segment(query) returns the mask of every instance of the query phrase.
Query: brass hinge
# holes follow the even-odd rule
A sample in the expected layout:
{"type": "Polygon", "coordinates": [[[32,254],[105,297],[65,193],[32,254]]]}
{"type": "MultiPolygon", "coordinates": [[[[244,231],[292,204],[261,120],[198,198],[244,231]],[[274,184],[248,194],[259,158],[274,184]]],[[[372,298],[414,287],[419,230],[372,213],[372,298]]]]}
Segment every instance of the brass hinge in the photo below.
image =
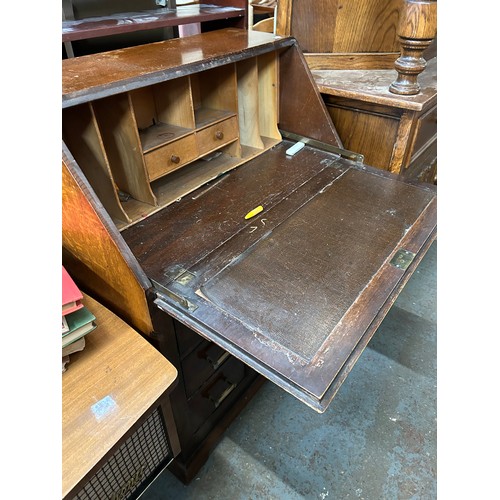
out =
{"type": "Polygon", "coordinates": [[[399,269],[406,270],[413,261],[416,254],[404,249],[399,249],[396,253],[391,260],[390,264],[399,269]]]}
{"type": "Polygon", "coordinates": [[[336,154],[342,157],[350,160],[354,162],[359,166],[363,166],[364,160],[364,155],[357,153],[310,138],[299,135],[291,132],[285,131],[280,129],[280,132],[283,138],[293,141],[301,142],[307,145],[314,147],[318,149],[336,154]]]}
{"type": "Polygon", "coordinates": [[[154,302],[159,305],[158,301],[163,301],[167,297],[173,300],[178,303],[182,307],[191,311],[195,311],[199,307],[191,302],[185,297],[173,291],[166,288],[158,282],[151,280],[156,289],[156,294],[157,298],[154,302]]]}

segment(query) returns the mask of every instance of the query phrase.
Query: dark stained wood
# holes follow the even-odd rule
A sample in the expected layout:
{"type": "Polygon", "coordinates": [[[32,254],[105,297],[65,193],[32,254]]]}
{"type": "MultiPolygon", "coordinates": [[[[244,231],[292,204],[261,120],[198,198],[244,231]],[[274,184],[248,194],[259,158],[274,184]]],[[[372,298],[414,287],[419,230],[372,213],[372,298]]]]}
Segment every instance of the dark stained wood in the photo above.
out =
{"type": "Polygon", "coordinates": [[[238,18],[245,18],[245,7],[223,6],[217,6],[201,3],[203,4],[178,6],[176,10],[161,8],[146,11],[122,13],[78,20],[67,20],[62,22],[62,41],[65,42],[139,31],[195,23],[199,23],[221,19],[238,18]]]}
{"type": "MultiPolygon", "coordinates": [[[[432,190],[408,185],[381,172],[354,169],[351,164],[332,155],[304,148],[296,159],[303,169],[313,168],[309,173],[310,179],[287,195],[280,193],[280,203],[264,203],[267,209],[249,223],[236,224],[238,215],[242,220],[247,208],[240,197],[245,191],[249,200],[258,193],[264,201],[275,186],[259,182],[257,171],[269,169],[275,159],[274,177],[287,178],[285,149],[292,144],[285,141],[263,157],[258,157],[230,174],[203,198],[189,199],[161,211],[142,223],[124,231],[123,235],[148,275],[163,288],[187,298],[197,309],[189,313],[168,300],[162,305],[170,313],[204,336],[226,349],[318,411],[323,411],[329,403],[328,392],[345,363],[406,273],[387,263],[398,248],[408,248],[417,254],[435,230],[435,204],[432,190]],[[189,285],[176,283],[168,272],[177,263],[195,275],[189,285]],[[142,249],[157,227],[162,227],[166,233],[179,235],[176,241],[163,237],[142,249]],[[236,211],[230,204],[230,192],[246,207],[236,211]],[[204,213],[203,207],[212,207],[209,214],[204,213]],[[313,246],[304,246],[306,241],[315,241],[313,246]]],[[[288,160],[290,166],[296,161],[288,160]]]]}
{"type": "Polygon", "coordinates": [[[337,146],[342,147],[342,143],[333,123],[325,108],[320,95],[314,83],[313,78],[302,53],[296,45],[280,53],[280,89],[279,124],[281,129],[337,146]]]}
{"type": "Polygon", "coordinates": [[[62,61],[62,100],[65,107],[157,83],[261,54],[295,44],[292,38],[280,39],[269,33],[228,28],[203,34],[106,52],[62,61]]]}
{"type": "MultiPolygon", "coordinates": [[[[154,214],[147,219],[122,231],[122,235],[145,271],[165,285],[171,280],[162,274],[175,266],[190,267],[200,260],[209,252],[219,247],[236,234],[255,226],[254,220],[245,220],[244,215],[257,206],[262,205],[266,208],[262,216],[316,174],[325,168],[319,161],[314,161],[317,155],[308,150],[301,155],[304,160],[313,160],[306,170],[301,162],[289,161],[282,153],[282,148],[273,148],[259,161],[248,163],[246,167],[235,170],[233,175],[227,175],[203,188],[191,195],[191,203],[176,203],[154,214]],[[161,249],[161,259],[158,255],[157,249],[161,249]],[[157,231],[156,227],[162,227],[163,231],[157,231]],[[199,245],[200,237],[203,241],[203,245],[199,245]],[[266,168],[262,168],[262,163],[266,163],[266,168]]],[[[265,225],[258,223],[265,229],[265,225]]]]}
{"type": "MultiPolygon", "coordinates": [[[[169,201],[168,207],[159,202],[154,212],[140,212],[131,225],[118,231],[76,164],[72,167],[94,212],[101,213],[99,231],[105,231],[129,268],[123,271],[137,273],[140,293],[145,296],[153,328],[146,331],[183,376],[173,399],[176,422],[183,450],[178,463],[186,478],[199,462],[199,449],[207,450],[213,434],[260,373],[318,411],[324,411],[366,341],[411,271],[397,268],[389,262],[399,249],[413,250],[418,260],[435,233],[435,191],[422,185],[414,186],[388,173],[341,158],[334,147],[342,145],[298,45],[293,38],[276,38],[272,34],[229,29],[224,31],[124,49],[70,61],[63,65],[63,106],[74,108],[79,103],[105,102],[102,97],[126,96],[137,110],[138,120],[130,128],[139,137],[136,124],[148,125],[153,115],[140,107],[151,108],[144,94],[131,96],[127,92],[166,81],[174,85],[177,79],[193,101],[182,108],[197,116],[201,104],[237,114],[239,133],[253,139],[237,148],[227,145],[218,157],[201,159],[180,170],[203,180],[169,201]],[[219,356],[212,371],[189,364],[209,347],[217,352],[227,351],[231,357],[219,356]],[[316,138],[293,157],[285,155],[292,142],[281,140],[280,131],[295,133],[306,142],[316,138]],[[180,324],[206,339],[200,343],[183,339],[180,324]],[[253,138],[257,133],[244,120],[259,120],[260,142],[253,138]],[[245,215],[260,204],[265,208],[256,217],[246,220],[245,215]],[[220,158],[227,156],[238,163],[217,165],[220,158]],[[222,90],[225,79],[233,81],[232,90],[222,90]],[[243,98],[250,107],[237,106],[243,98]],[[230,105],[223,99],[232,94],[230,105]],[[220,78],[203,77],[220,73],[220,78]]],[[[108,276],[116,271],[103,246],[84,240],[89,254],[95,253],[94,268],[87,261],[93,258],[83,255],[85,265],[99,278],[91,277],[92,287],[102,281],[102,290],[117,289],[109,299],[119,301],[130,291],[120,277],[108,276]]],[[[401,120],[396,137],[411,136],[415,129],[406,109],[397,109],[388,114],[393,121],[401,120]]],[[[176,170],[151,184],[158,201],[161,195],[158,188],[179,181],[176,170]]],[[[430,121],[422,120],[417,144],[423,148],[428,141],[430,121]]],[[[166,121],[181,125],[178,109],[166,121]]],[[[372,112],[380,113],[383,103],[375,102],[372,112]]],[[[100,127],[109,128],[109,120],[98,120],[100,127]]],[[[73,246],[74,261],[79,258],[79,247],[73,246]]],[[[404,149],[396,152],[403,159],[404,149]]]]}
{"type": "Polygon", "coordinates": [[[207,349],[219,349],[215,344],[205,341],[198,335],[180,323],[166,316],[154,303],[150,302],[152,319],[155,329],[155,336],[151,339],[154,344],[178,370],[180,382],[171,395],[172,407],[181,447],[181,451],[169,468],[180,480],[187,484],[194,478],[208,458],[211,451],[219,441],[230,424],[242,410],[266,380],[256,372],[230,355],[216,370],[211,370],[203,382],[189,364],[189,358],[206,354],[207,349]],[[200,394],[209,395],[205,390],[212,386],[214,381],[222,373],[227,370],[226,365],[229,361],[230,368],[237,373],[244,371],[244,377],[218,407],[213,409],[204,421],[200,420],[199,415],[203,408],[213,406],[213,402],[200,394]],[[186,388],[191,382],[184,377],[197,380],[200,384],[192,394],[188,394],[186,388]]]}

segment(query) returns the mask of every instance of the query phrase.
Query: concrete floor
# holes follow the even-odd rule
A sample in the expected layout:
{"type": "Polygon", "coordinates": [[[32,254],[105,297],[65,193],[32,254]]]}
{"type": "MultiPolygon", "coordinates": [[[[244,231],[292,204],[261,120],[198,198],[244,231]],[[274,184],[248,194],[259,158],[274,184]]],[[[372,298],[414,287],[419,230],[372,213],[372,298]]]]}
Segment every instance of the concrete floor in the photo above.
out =
{"type": "Polygon", "coordinates": [[[181,499],[332,499],[436,499],[436,264],[437,242],[434,242],[326,412],[321,416],[274,385],[268,382],[233,423],[193,482],[185,487],[168,471],[164,471],[143,495],[140,500],[181,499]]]}

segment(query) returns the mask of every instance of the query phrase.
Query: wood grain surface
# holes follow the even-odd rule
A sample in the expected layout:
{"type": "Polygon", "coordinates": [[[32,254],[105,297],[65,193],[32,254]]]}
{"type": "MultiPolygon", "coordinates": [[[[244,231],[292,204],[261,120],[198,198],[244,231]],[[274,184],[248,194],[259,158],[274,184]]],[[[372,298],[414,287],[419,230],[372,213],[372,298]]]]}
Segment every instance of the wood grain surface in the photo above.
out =
{"type": "Polygon", "coordinates": [[[419,77],[419,83],[422,91],[417,95],[407,96],[397,95],[390,92],[388,87],[397,76],[397,71],[393,70],[313,70],[312,74],[319,89],[322,94],[330,95],[385,105],[397,108],[418,111],[422,111],[433,105],[437,99],[437,59],[433,58],[427,62],[427,67],[419,77]]]}
{"type": "Polygon", "coordinates": [[[96,317],[97,328],[86,336],[86,345],[83,351],[71,355],[67,370],[62,375],[62,492],[63,497],[79,482],[122,437],[130,428],[176,380],[177,372],[172,364],[134,330],[89,295],[84,295],[83,303],[96,317]]]}
{"type": "Polygon", "coordinates": [[[225,349],[274,382],[317,410],[324,411],[329,402],[329,390],[347,360],[406,274],[388,263],[396,251],[409,245],[417,255],[436,229],[435,194],[430,188],[409,185],[389,174],[366,167],[359,169],[332,154],[305,146],[294,158],[287,157],[285,151],[292,143],[284,141],[268,152],[252,160],[226,176],[211,189],[171,206],[123,232],[124,237],[160,293],[164,290],[186,299],[194,307],[189,311],[165,296],[162,306],[164,310],[225,349]],[[259,204],[266,208],[256,218],[246,221],[243,215],[259,204]],[[189,282],[175,281],[179,269],[189,270],[189,282]]]}
{"type": "Polygon", "coordinates": [[[399,45],[396,31],[399,17],[400,0],[352,0],[348,1],[334,0],[282,0],[278,3],[277,24],[277,33],[281,35],[292,35],[297,39],[302,50],[307,53],[343,53],[384,52],[399,52],[399,45]]]}
{"type": "Polygon", "coordinates": [[[149,334],[153,329],[144,291],[152,286],[126,247],[118,231],[109,218],[106,220],[102,214],[98,215],[90,200],[95,198],[91,188],[83,178],[78,178],[79,170],[69,152],[63,149],[62,170],[62,228],[63,262],[80,287],[97,297],[105,304],[112,304],[115,312],[128,321],[143,333],[149,334]]]}
{"type": "Polygon", "coordinates": [[[230,28],[177,39],[169,40],[64,60],[62,62],[62,87],[63,107],[157,83],[234,61],[240,60],[294,44],[295,40],[280,38],[268,33],[230,28]]]}

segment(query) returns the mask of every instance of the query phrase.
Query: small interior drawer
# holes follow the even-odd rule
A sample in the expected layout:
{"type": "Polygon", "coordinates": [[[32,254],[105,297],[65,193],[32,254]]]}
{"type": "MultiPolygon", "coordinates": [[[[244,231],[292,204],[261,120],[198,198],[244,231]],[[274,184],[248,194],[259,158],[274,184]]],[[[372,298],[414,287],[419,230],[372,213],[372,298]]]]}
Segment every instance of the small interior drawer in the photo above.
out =
{"type": "Polygon", "coordinates": [[[203,155],[235,140],[238,138],[238,124],[236,116],[234,116],[209,127],[196,132],[196,138],[198,146],[199,154],[203,155]]]}
{"type": "Polygon", "coordinates": [[[230,356],[228,352],[210,341],[204,341],[201,345],[196,348],[193,352],[186,357],[182,364],[186,394],[189,397],[209,378],[219,369],[230,356]]]}
{"type": "Polygon", "coordinates": [[[152,181],[166,174],[179,168],[185,164],[193,160],[198,156],[196,142],[194,134],[189,135],[145,154],[144,158],[150,181],[152,181]]]}
{"type": "Polygon", "coordinates": [[[236,394],[238,385],[243,379],[245,375],[245,366],[241,361],[231,356],[218,371],[207,381],[205,385],[196,392],[188,400],[189,407],[191,411],[193,428],[198,429],[210,416],[214,412],[234,395],[236,394]]]}

